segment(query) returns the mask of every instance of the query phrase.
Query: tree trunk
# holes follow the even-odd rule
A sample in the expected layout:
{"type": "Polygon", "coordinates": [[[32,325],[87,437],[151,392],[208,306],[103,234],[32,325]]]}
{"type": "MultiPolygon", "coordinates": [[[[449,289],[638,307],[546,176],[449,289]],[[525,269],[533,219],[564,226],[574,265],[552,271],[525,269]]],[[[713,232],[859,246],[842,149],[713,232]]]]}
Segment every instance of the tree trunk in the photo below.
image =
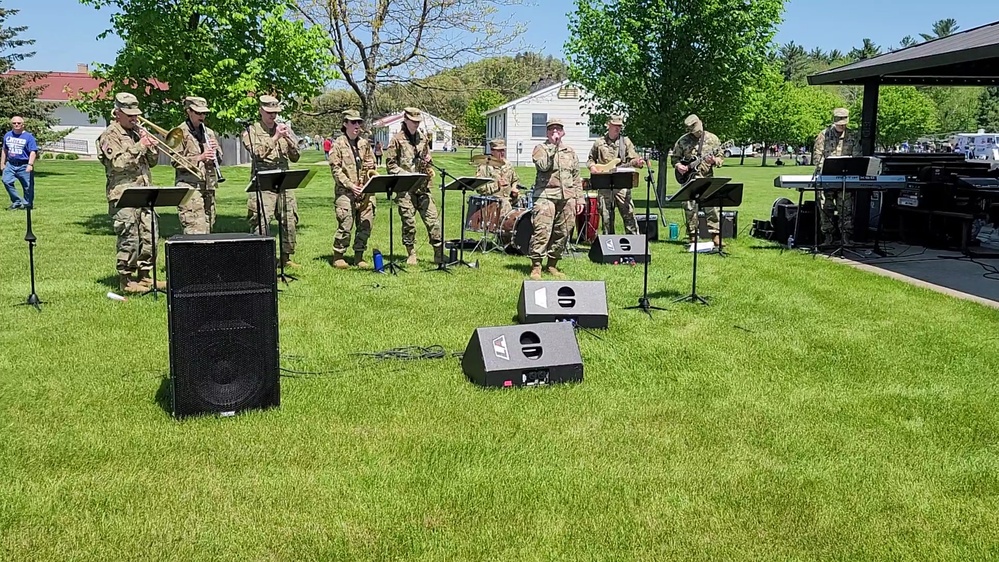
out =
{"type": "Polygon", "coordinates": [[[767,167],[767,155],[769,148],[769,144],[765,142],[764,141],[763,150],[763,154],[761,166],[765,167],[766,165],[767,167]]]}
{"type": "Polygon", "coordinates": [[[746,151],[744,146],[742,149],[740,160],[740,166],[743,166],[745,161],[745,157],[746,151]]]}

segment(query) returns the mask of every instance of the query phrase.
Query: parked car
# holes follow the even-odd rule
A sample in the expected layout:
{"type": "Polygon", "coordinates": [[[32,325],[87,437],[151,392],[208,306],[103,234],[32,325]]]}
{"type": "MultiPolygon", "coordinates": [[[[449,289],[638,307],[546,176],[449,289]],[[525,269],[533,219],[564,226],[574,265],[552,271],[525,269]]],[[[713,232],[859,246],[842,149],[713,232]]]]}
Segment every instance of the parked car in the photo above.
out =
{"type": "Polygon", "coordinates": [[[752,146],[746,146],[744,147],[732,147],[725,149],[724,154],[725,157],[728,158],[735,156],[742,156],[744,151],[746,156],[750,157],[755,155],[755,152],[752,146]]]}

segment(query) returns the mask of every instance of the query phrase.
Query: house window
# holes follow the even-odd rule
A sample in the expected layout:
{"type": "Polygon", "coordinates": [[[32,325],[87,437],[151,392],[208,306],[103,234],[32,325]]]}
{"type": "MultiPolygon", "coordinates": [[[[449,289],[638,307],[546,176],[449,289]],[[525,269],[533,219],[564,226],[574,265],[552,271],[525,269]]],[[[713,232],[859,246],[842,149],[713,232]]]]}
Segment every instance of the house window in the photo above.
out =
{"type": "Polygon", "coordinates": [[[436,131],[436,140],[442,143],[445,139],[445,135],[443,130],[440,130],[436,131]]]}
{"type": "Polygon", "coordinates": [[[546,125],[548,118],[548,113],[532,113],[532,138],[546,138],[546,125]]]}

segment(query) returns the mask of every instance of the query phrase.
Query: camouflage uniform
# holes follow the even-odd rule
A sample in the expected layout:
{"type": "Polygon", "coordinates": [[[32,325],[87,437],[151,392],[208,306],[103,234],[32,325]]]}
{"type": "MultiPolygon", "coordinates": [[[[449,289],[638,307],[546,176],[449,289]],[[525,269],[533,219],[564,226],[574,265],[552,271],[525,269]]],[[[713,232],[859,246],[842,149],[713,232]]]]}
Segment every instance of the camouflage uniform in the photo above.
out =
{"type": "MultiPolygon", "coordinates": [[[[261,191],[264,217],[262,221],[258,216],[257,195],[254,191],[249,194],[247,202],[248,220],[252,233],[263,234],[272,217],[276,217],[281,228],[282,244],[281,252],[283,256],[290,256],[295,252],[298,217],[296,197],[293,189],[280,195],[270,191],[261,191]]],[[[255,122],[248,131],[242,134],[242,144],[252,155],[255,172],[278,169],[289,170],[289,162],[293,163],[299,160],[300,154],[297,146],[287,138],[273,139],[277,125],[270,129],[266,129],[261,122],[255,122]]]]}
{"type": "MultiPolygon", "coordinates": [[[[197,137],[190,121],[186,121],[178,126],[184,133],[183,143],[176,149],[180,154],[188,158],[201,173],[205,180],[203,181],[175,161],[171,161],[175,169],[175,185],[193,189],[191,196],[178,206],[178,216],[183,228],[184,234],[209,234],[215,222],[216,215],[215,200],[215,192],[218,185],[218,174],[216,170],[216,164],[208,161],[195,162],[195,158],[204,152],[205,143],[210,139],[217,139],[215,132],[205,126],[204,133],[197,131],[197,137]],[[203,134],[207,136],[203,143],[199,138],[203,134]]],[[[186,98],[185,105],[199,111],[207,109],[202,98],[186,98]],[[195,100],[193,104],[187,100],[195,100]]],[[[217,153],[221,156],[221,148],[217,153]]]]}
{"type": "Polygon", "coordinates": [[[548,141],[533,148],[532,156],[537,172],[536,181],[533,192],[534,204],[532,211],[533,232],[529,246],[529,256],[533,264],[539,264],[547,254],[550,263],[558,261],[561,257],[574,225],[575,209],[576,200],[581,197],[582,184],[579,172],[579,162],[576,154],[572,148],[563,143],[557,146],[548,141]]]}
{"type": "MultiPolygon", "coordinates": [[[[838,212],[840,217],[840,232],[844,241],[849,241],[853,228],[854,203],[852,193],[847,192],[844,198],[841,190],[831,189],[819,192],[821,230],[825,238],[824,243],[829,244],[833,243],[834,226],[833,221],[834,211],[838,212]]],[[[832,125],[818,134],[815,140],[813,154],[816,174],[820,174],[825,158],[829,156],[862,156],[860,141],[846,128],[841,135],[832,125]]],[[[848,119],[847,109],[837,108],[834,112],[834,120],[846,123],[848,119]]]]}
{"type": "Polygon", "coordinates": [[[337,138],[332,145],[328,159],[334,179],[335,187],[335,213],[338,225],[333,244],[333,256],[342,256],[350,245],[351,231],[356,226],[353,248],[356,255],[355,265],[365,251],[372,227],[375,200],[373,196],[356,197],[351,189],[353,185],[363,185],[367,182],[366,171],[375,169],[375,158],[371,145],[366,139],[358,137],[353,144],[345,133],[337,138]]]}
{"type": "MultiPolygon", "coordinates": [[[[106,195],[117,241],[116,268],[118,272],[122,290],[126,290],[127,280],[134,277],[140,280],[148,278],[153,266],[153,229],[158,227],[156,214],[147,209],[114,207],[126,188],[136,186],[150,186],[150,168],[156,165],[158,157],[156,148],[143,146],[139,141],[140,136],[136,128],[127,130],[115,120],[96,140],[100,149],[99,160],[104,165],[106,174],[106,195]]],[[[115,99],[127,100],[121,108],[137,112],[138,102],[129,94],[120,94],[115,99]],[[135,100],[133,109],[131,100],[135,100]]]]}
{"type": "MultiPolygon", "coordinates": [[[[615,207],[620,211],[627,234],[639,234],[638,226],[635,216],[635,208],[632,196],[632,189],[620,189],[598,189],[601,216],[604,234],[615,234],[615,207]]],[[[632,141],[628,137],[620,136],[616,139],[611,139],[607,134],[595,141],[590,151],[586,167],[605,164],[615,159],[619,159],[622,167],[631,166],[639,157],[632,141]]]]}
{"type": "MultiPolygon", "coordinates": [[[[429,182],[424,182],[409,191],[396,194],[396,201],[402,221],[402,240],[410,256],[415,256],[416,225],[415,216],[418,211],[427,229],[430,243],[435,252],[435,258],[439,261],[442,250],[442,235],[435,203],[431,198],[429,182]]],[[[386,160],[386,167],[389,174],[410,173],[426,173],[427,169],[423,163],[423,158],[431,152],[429,136],[418,130],[411,139],[403,123],[403,128],[393,136],[384,152],[386,160]]],[[[413,108],[406,108],[405,113],[408,117],[416,117],[416,121],[422,120],[421,112],[413,108]]]]}
{"type": "MultiPolygon", "coordinates": [[[[674,146],[671,157],[671,165],[675,167],[681,160],[694,159],[703,154],[710,154],[718,158],[722,157],[721,144],[717,136],[707,131],[703,131],[703,147],[698,151],[702,141],[691,131],[680,137],[674,146]]],[[[698,237],[698,204],[688,200],[685,204],[687,236],[692,239],[698,237]]],[[[713,235],[720,235],[719,207],[705,207],[704,210],[709,233],[713,235]]],[[[713,177],[713,171],[714,165],[702,161],[691,179],[713,177]]],[[[698,118],[696,126],[688,124],[688,128],[701,126],[698,118]]]]}

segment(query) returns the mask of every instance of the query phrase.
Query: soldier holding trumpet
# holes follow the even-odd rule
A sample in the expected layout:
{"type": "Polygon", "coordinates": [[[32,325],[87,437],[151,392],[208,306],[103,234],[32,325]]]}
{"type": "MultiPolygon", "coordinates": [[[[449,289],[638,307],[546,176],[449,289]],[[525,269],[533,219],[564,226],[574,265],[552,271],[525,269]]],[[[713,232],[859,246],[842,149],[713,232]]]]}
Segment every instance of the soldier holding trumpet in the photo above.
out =
{"type": "Polygon", "coordinates": [[[215,191],[218,184],[224,180],[218,170],[220,164],[221,152],[215,133],[206,126],[204,122],[209,110],[206,100],[200,97],[185,97],[183,102],[187,118],[185,122],[175,129],[183,131],[183,140],[176,150],[187,162],[186,166],[177,160],[171,160],[175,170],[175,181],[176,185],[193,189],[192,196],[178,207],[178,215],[185,234],[209,234],[216,218],[215,203],[215,191]]]}
{"type": "Polygon", "coordinates": [[[363,258],[371,231],[374,214],[374,199],[370,196],[362,196],[363,187],[369,177],[376,174],[375,156],[369,141],[360,136],[363,121],[357,110],[349,110],[343,113],[342,135],[332,144],[328,159],[335,185],[335,213],[338,225],[333,242],[332,265],[339,269],[346,269],[350,266],[343,257],[350,243],[351,229],[356,229],[353,246],[354,252],[354,266],[361,268],[369,267],[363,258]]]}

